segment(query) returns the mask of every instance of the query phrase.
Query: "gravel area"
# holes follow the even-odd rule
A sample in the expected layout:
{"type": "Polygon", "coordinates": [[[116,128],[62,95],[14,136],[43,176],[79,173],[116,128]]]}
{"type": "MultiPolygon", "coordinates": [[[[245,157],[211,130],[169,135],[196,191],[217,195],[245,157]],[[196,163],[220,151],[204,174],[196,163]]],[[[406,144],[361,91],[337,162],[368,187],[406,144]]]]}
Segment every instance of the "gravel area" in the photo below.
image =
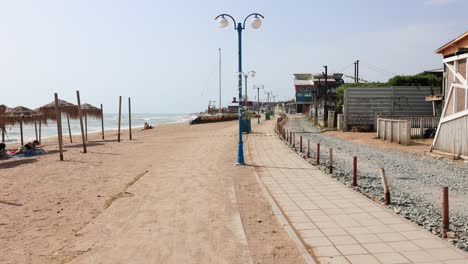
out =
{"type": "Polygon", "coordinates": [[[449,241],[461,249],[468,251],[468,165],[436,157],[394,150],[387,150],[365,146],[320,133],[320,129],[314,126],[311,122],[304,118],[289,118],[285,126],[287,130],[295,132],[297,151],[299,147],[299,136],[303,136],[304,153],[307,151],[307,140],[310,139],[311,149],[311,157],[316,157],[316,144],[321,143],[320,168],[328,173],[328,156],[329,148],[333,148],[333,172],[331,176],[351,187],[352,173],[352,160],[355,155],[358,160],[358,187],[353,188],[374,200],[384,201],[383,191],[380,178],[379,169],[384,168],[390,186],[392,203],[389,207],[402,216],[422,226],[429,231],[437,235],[441,235],[441,186],[449,186],[450,220],[450,231],[448,235],[449,241]]]}

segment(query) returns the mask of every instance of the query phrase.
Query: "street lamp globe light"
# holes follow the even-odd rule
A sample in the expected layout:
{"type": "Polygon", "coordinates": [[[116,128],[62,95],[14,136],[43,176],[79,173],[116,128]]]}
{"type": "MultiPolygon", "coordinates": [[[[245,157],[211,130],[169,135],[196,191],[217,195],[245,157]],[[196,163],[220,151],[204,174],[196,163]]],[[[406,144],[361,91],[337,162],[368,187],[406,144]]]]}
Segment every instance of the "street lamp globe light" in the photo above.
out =
{"type": "Polygon", "coordinates": [[[228,26],[229,23],[227,19],[223,16],[221,17],[217,20],[218,24],[218,25],[220,28],[224,28],[228,26]]]}
{"type": "Polygon", "coordinates": [[[260,28],[262,24],[262,20],[259,18],[257,17],[259,16],[254,16],[256,17],[252,18],[251,23],[251,27],[254,29],[258,29],[260,28]]]}

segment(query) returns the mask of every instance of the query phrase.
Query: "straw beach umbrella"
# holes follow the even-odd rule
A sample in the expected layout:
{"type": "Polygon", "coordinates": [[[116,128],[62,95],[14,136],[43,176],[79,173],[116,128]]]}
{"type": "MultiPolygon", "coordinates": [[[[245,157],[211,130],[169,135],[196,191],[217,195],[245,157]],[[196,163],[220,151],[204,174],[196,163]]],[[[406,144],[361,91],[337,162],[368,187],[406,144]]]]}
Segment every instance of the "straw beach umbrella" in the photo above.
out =
{"type": "Polygon", "coordinates": [[[5,116],[6,111],[11,109],[4,105],[0,105],[0,128],[2,131],[2,143],[6,142],[5,141],[5,137],[6,125],[4,114],[5,116]]]}
{"type": "Polygon", "coordinates": [[[87,135],[88,135],[87,131],[88,123],[88,116],[93,117],[99,120],[100,119],[102,118],[102,113],[101,109],[86,103],[82,105],[81,104],[81,109],[85,116],[85,129],[86,141],[87,139],[87,135]]]}
{"type": "Polygon", "coordinates": [[[21,141],[21,145],[24,145],[23,134],[23,124],[28,123],[34,123],[34,122],[38,116],[37,117],[37,112],[28,108],[22,106],[18,106],[18,107],[13,108],[6,111],[4,115],[4,124],[14,125],[18,123],[20,124],[21,141]]]}
{"type": "MultiPolygon", "coordinates": [[[[59,107],[59,111],[66,114],[67,118],[68,129],[69,133],[70,143],[72,143],[71,129],[70,124],[70,118],[74,119],[78,119],[79,117],[78,109],[77,105],[68,102],[64,100],[59,99],[58,102],[59,107]]],[[[37,110],[47,118],[52,120],[56,120],[57,119],[55,106],[55,101],[40,107],[37,110]]]]}

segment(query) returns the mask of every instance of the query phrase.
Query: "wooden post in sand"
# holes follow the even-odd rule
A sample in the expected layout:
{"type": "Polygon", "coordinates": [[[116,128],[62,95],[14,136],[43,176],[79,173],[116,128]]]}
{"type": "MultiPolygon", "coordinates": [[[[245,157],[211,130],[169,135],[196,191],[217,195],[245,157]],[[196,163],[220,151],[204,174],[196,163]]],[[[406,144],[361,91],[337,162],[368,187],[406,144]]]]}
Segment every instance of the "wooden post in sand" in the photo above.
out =
{"type": "Polygon", "coordinates": [[[120,142],[121,134],[120,135],[121,129],[121,108],[122,100],[122,96],[119,96],[119,109],[118,124],[118,142],[120,142]]]}
{"type": "Polygon", "coordinates": [[[128,100],[129,114],[129,139],[132,140],[131,119],[131,99],[129,96],[128,100]]]}
{"type": "Polygon", "coordinates": [[[42,142],[41,133],[42,126],[42,122],[43,121],[39,120],[39,139],[38,137],[39,142],[42,142]]]}
{"type": "Polygon", "coordinates": [[[84,132],[83,121],[81,109],[81,104],[79,91],[78,90],[76,91],[77,97],[77,101],[78,111],[80,122],[80,126],[82,139],[83,149],[83,153],[87,153],[86,143],[85,138],[84,132]]]}
{"type": "Polygon", "coordinates": [[[35,119],[34,123],[35,129],[35,138],[38,142],[39,141],[38,138],[38,133],[37,122],[35,119]]]}
{"type": "Polygon", "coordinates": [[[88,136],[87,138],[88,134],[88,130],[87,132],[88,124],[88,120],[86,112],[84,116],[85,118],[85,139],[87,143],[88,140],[88,136]]]}
{"type": "Polygon", "coordinates": [[[21,118],[20,123],[20,127],[21,141],[21,146],[24,146],[23,133],[23,121],[21,118]]]}
{"type": "Polygon", "coordinates": [[[57,125],[58,134],[59,150],[60,160],[63,161],[63,145],[62,132],[61,115],[59,107],[58,98],[58,94],[56,93],[54,94],[55,100],[55,106],[57,125]]]}
{"type": "Polygon", "coordinates": [[[106,139],[105,138],[104,133],[104,124],[103,109],[103,104],[99,105],[101,106],[101,118],[102,134],[102,140],[106,139]]]}
{"type": "Polygon", "coordinates": [[[69,135],[70,143],[74,143],[72,141],[72,137],[70,123],[69,113],[67,113],[67,120],[69,135]]]}

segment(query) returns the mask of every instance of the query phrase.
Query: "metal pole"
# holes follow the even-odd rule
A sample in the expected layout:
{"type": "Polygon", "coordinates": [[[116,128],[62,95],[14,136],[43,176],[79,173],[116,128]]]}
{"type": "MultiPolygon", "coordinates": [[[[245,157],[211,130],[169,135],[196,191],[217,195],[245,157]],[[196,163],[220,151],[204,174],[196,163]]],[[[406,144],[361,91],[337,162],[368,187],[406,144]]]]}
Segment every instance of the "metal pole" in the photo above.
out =
{"type": "Polygon", "coordinates": [[[62,161],[64,160],[63,155],[63,145],[62,132],[61,115],[58,102],[58,94],[56,93],[54,94],[55,100],[55,108],[57,123],[58,136],[59,146],[59,152],[60,160],[62,161]]]}
{"type": "Polygon", "coordinates": [[[119,96],[119,109],[118,126],[118,142],[120,142],[121,136],[121,108],[122,100],[122,96],[119,96]]]}
{"type": "Polygon", "coordinates": [[[247,84],[248,82],[247,83],[248,75],[246,74],[244,75],[245,81],[245,85],[244,83],[245,87],[245,95],[244,104],[247,110],[247,100],[248,102],[247,95],[247,86],[248,88],[247,84]]]}
{"type": "Polygon", "coordinates": [[[333,149],[331,148],[329,148],[329,173],[332,174],[333,172],[333,149]]]}
{"type": "Polygon", "coordinates": [[[87,153],[86,141],[85,138],[83,122],[81,106],[80,95],[79,91],[76,91],[77,97],[78,106],[78,110],[80,122],[80,126],[82,138],[83,149],[83,153],[87,153]]]}
{"type": "Polygon", "coordinates": [[[310,158],[310,139],[308,139],[308,147],[307,154],[307,158],[310,158]]]}
{"type": "Polygon", "coordinates": [[[219,109],[220,113],[222,111],[221,94],[222,88],[221,90],[222,85],[221,74],[221,48],[219,48],[219,109]]]}
{"type": "Polygon", "coordinates": [[[357,60],[356,63],[356,75],[357,83],[359,83],[359,60],[357,60]]]}
{"type": "Polygon", "coordinates": [[[259,125],[260,123],[260,104],[259,91],[260,87],[257,87],[258,95],[257,94],[258,104],[258,108],[257,113],[258,111],[258,119],[257,121],[259,125]]]}
{"type": "Polygon", "coordinates": [[[238,111],[239,127],[239,131],[237,161],[237,165],[244,165],[243,145],[242,132],[242,110],[241,112],[242,104],[242,69],[242,29],[242,24],[238,23],[236,28],[238,33],[238,82],[239,104],[238,111]]]}

